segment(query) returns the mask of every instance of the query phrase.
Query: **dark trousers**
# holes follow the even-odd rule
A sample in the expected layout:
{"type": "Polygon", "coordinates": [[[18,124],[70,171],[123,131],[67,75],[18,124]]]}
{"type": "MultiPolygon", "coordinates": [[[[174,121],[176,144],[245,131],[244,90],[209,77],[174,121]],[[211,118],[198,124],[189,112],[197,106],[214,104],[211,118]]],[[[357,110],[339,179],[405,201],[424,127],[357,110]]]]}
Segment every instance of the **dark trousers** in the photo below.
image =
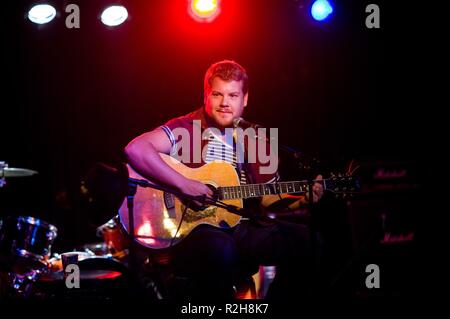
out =
{"type": "Polygon", "coordinates": [[[249,277],[257,271],[259,265],[276,265],[276,276],[269,289],[267,297],[274,299],[293,299],[313,293],[316,282],[316,248],[317,243],[312,237],[308,228],[304,225],[282,221],[268,220],[252,222],[243,220],[235,229],[225,230],[205,225],[200,226],[195,229],[180,243],[170,249],[170,258],[175,273],[179,276],[189,278],[190,284],[186,297],[205,299],[227,299],[233,297],[233,286],[236,280],[245,276],[249,277]]]}

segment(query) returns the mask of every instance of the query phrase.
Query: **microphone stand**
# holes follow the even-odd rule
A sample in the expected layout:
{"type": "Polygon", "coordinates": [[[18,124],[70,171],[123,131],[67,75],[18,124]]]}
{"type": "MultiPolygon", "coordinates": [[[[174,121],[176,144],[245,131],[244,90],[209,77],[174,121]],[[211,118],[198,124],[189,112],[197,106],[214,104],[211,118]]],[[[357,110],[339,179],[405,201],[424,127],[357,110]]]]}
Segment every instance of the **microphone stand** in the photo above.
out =
{"type": "Polygon", "coordinates": [[[131,238],[131,243],[129,247],[129,278],[128,276],[129,284],[129,289],[131,297],[138,297],[137,290],[138,285],[137,274],[138,267],[137,256],[135,248],[135,241],[134,218],[134,198],[137,191],[137,182],[130,178],[128,178],[128,186],[127,203],[129,219],[129,234],[131,238]]]}
{"type": "MultiPolygon", "coordinates": [[[[310,234],[310,238],[312,249],[316,254],[318,253],[317,249],[318,249],[317,243],[318,237],[318,233],[314,222],[313,209],[314,209],[313,186],[315,182],[314,177],[309,175],[307,179],[308,187],[308,199],[307,206],[309,213],[309,218],[308,223],[310,234]]],[[[302,170],[308,170],[310,175],[312,168],[313,168],[311,163],[317,164],[320,162],[315,158],[313,158],[309,161],[312,163],[304,162],[301,160],[303,156],[300,151],[292,147],[288,146],[284,144],[278,143],[278,148],[283,151],[291,155],[297,162],[298,168],[302,170]]],[[[263,137],[256,135],[255,138],[259,139],[263,139],[270,144],[272,138],[263,137]]],[[[261,126],[257,126],[257,128],[262,128],[261,126]]]]}
{"type": "MultiPolygon", "coordinates": [[[[314,249],[316,248],[317,234],[313,220],[313,206],[314,202],[313,193],[314,177],[310,176],[307,178],[308,188],[308,200],[307,205],[309,212],[309,220],[308,225],[309,223],[311,241],[314,249]]],[[[292,155],[297,161],[298,166],[300,169],[312,171],[312,165],[308,163],[301,162],[302,153],[294,148],[281,144],[279,144],[279,149],[284,151],[292,155]]],[[[318,163],[317,159],[313,158],[311,162],[318,163]]]]}
{"type": "MultiPolygon", "coordinates": [[[[129,281],[131,296],[134,297],[138,297],[137,290],[137,273],[138,267],[137,256],[135,248],[135,239],[136,239],[134,223],[134,199],[138,186],[146,188],[153,188],[165,192],[170,193],[179,198],[186,201],[189,203],[194,201],[199,202],[203,205],[208,204],[223,208],[233,213],[243,216],[250,214],[245,209],[236,206],[223,203],[217,200],[208,198],[204,195],[200,196],[195,196],[184,194],[173,189],[152,183],[146,180],[132,178],[128,177],[128,186],[127,203],[129,223],[129,232],[131,240],[131,244],[129,248],[129,281]]],[[[183,219],[179,222],[182,223],[183,219]]]]}
{"type": "MultiPolygon", "coordinates": [[[[301,162],[301,158],[304,157],[303,153],[296,149],[292,147],[288,146],[284,144],[278,143],[278,149],[287,153],[291,154],[298,162],[298,167],[301,169],[309,170],[313,169],[311,163],[307,163],[301,162]]],[[[255,132],[256,134],[252,136],[252,138],[262,140],[270,144],[273,139],[274,141],[273,137],[268,138],[265,133],[263,136],[257,135],[259,134],[255,132]]],[[[266,128],[262,126],[258,125],[253,125],[248,128],[253,128],[255,131],[259,129],[262,129],[266,131],[266,128]]],[[[315,164],[320,162],[315,158],[310,159],[310,161],[315,164]]],[[[246,127],[242,127],[238,126],[234,128],[238,128],[243,129],[246,127]]]]}
{"type": "MultiPolygon", "coordinates": [[[[309,228],[309,239],[311,244],[311,248],[313,253],[313,263],[314,267],[312,271],[313,280],[318,280],[317,278],[319,271],[317,267],[321,267],[319,259],[321,254],[319,250],[318,235],[317,225],[315,220],[314,207],[313,186],[315,182],[315,178],[311,175],[312,165],[301,161],[302,153],[295,149],[285,145],[280,144],[279,148],[284,151],[291,154],[297,161],[298,169],[304,170],[308,170],[309,175],[307,179],[308,187],[308,197],[307,207],[309,214],[309,218],[307,218],[307,224],[309,228]]],[[[319,162],[317,159],[313,158],[312,161],[315,165],[319,162]]]]}
{"type": "MultiPolygon", "coordinates": [[[[312,164],[307,162],[302,162],[300,158],[304,157],[300,151],[292,147],[288,146],[284,144],[278,143],[278,149],[279,149],[293,156],[293,157],[297,162],[298,168],[303,170],[307,170],[312,171],[312,164]]],[[[314,225],[312,223],[312,210],[314,201],[313,200],[313,191],[312,187],[314,183],[314,180],[312,176],[307,177],[308,185],[308,196],[309,198],[308,203],[308,207],[310,215],[310,220],[309,224],[311,232],[313,232],[314,225]]],[[[265,133],[264,136],[261,136],[256,133],[252,138],[257,139],[264,140],[265,142],[270,144],[274,138],[268,138],[265,133]]],[[[261,129],[267,130],[266,128],[260,125],[253,124],[248,126],[256,130],[261,129]]],[[[316,158],[312,158],[310,161],[315,164],[320,163],[316,158]]],[[[239,126],[239,122],[235,124],[235,128],[239,128],[244,129],[244,127],[239,126]]],[[[316,236],[313,233],[312,235],[315,239],[316,236]]]]}

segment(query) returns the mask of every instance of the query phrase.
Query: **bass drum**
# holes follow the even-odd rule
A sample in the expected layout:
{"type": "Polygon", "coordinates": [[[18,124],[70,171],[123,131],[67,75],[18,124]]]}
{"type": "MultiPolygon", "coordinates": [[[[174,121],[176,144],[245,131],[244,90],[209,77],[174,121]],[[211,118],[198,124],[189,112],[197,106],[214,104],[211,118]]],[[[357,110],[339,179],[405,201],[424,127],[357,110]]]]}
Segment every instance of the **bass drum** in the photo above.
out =
{"type": "MultiPolygon", "coordinates": [[[[51,253],[51,247],[57,236],[57,228],[43,220],[27,216],[9,217],[0,221],[0,254],[2,258],[12,260],[12,264],[17,264],[20,268],[28,266],[32,268],[36,265],[45,265],[51,253]]],[[[13,269],[13,271],[20,272],[20,269],[13,269]]]]}

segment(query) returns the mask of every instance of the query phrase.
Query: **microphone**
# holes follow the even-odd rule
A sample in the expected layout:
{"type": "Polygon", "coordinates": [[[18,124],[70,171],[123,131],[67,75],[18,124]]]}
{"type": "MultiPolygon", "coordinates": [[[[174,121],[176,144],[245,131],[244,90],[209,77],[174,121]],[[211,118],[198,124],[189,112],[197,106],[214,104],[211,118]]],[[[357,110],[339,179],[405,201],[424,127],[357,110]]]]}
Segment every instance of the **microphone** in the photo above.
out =
{"type": "Polygon", "coordinates": [[[257,131],[260,128],[264,130],[265,133],[266,129],[266,128],[258,124],[253,123],[245,120],[241,117],[240,117],[233,120],[233,124],[235,129],[240,128],[244,130],[249,129],[247,128],[252,128],[254,131],[250,136],[255,139],[258,139],[263,140],[267,142],[272,140],[275,138],[273,137],[268,138],[264,132],[262,135],[258,135],[257,131]]]}
{"type": "Polygon", "coordinates": [[[245,129],[248,128],[252,128],[256,129],[259,128],[263,128],[263,126],[253,123],[249,122],[245,120],[241,117],[234,119],[233,122],[234,128],[241,128],[245,129]]]}

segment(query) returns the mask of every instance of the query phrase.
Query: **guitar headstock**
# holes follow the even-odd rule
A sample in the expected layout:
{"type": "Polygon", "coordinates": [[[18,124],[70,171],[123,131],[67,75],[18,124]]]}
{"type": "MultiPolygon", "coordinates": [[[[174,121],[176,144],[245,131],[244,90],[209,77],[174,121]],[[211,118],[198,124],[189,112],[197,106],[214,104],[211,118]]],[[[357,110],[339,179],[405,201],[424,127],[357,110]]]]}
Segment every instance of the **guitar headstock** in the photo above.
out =
{"type": "Polygon", "coordinates": [[[359,192],[361,188],[360,185],[360,181],[358,177],[346,174],[340,174],[336,175],[333,175],[329,178],[324,180],[324,188],[329,191],[333,192],[333,193],[345,196],[351,196],[359,192]]]}

